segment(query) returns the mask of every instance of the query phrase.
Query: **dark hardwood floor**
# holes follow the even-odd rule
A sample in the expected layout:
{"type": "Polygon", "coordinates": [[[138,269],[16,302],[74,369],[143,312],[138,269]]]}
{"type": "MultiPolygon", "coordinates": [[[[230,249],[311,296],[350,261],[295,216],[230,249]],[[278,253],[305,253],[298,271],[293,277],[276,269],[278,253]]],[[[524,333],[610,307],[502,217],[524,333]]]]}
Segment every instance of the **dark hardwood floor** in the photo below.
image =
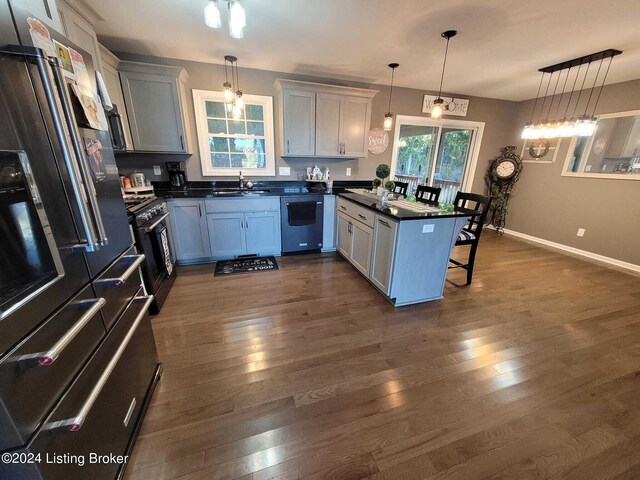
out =
{"type": "Polygon", "coordinates": [[[473,285],[463,286],[466,271],[450,271],[444,300],[395,310],[350,265],[333,253],[280,258],[280,271],[213,278],[213,265],[182,268],[163,312],[152,322],[165,371],[154,397],[128,469],[128,479],[241,479],[245,480],[342,479],[556,479],[628,480],[640,478],[640,278],[494,234],[487,230],[479,248],[473,285]]]}

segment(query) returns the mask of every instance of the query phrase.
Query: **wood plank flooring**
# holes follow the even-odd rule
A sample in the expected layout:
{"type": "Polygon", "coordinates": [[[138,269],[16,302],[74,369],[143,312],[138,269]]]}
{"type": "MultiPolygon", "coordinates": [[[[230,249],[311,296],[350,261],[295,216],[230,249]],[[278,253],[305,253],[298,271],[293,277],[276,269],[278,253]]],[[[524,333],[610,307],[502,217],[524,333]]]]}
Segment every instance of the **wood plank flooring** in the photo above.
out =
{"type": "Polygon", "coordinates": [[[622,480],[640,478],[640,278],[550,251],[486,231],[479,248],[473,285],[466,288],[464,270],[450,270],[444,300],[395,310],[346,262],[333,253],[280,258],[280,271],[214,278],[212,265],[183,268],[160,315],[152,321],[164,371],[126,473],[129,480],[163,479],[254,480],[333,479],[409,480],[542,479],[622,480]]]}

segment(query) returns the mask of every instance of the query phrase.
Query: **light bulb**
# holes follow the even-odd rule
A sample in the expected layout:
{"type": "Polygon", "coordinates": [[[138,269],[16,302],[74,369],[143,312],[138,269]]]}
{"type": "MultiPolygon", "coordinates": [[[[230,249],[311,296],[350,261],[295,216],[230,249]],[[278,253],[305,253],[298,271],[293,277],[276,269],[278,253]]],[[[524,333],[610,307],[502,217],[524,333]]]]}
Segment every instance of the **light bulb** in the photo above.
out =
{"type": "Polygon", "coordinates": [[[383,129],[386,131],[390,131],[392,130],[393,120],[393,113],[389,112],[387,112],[384,117],[383,125],[383,129]]]}
{"type": "Polygon", "coordinates": [[[218,7],[217,0],[209,0],[205,9],[205,21],[206,25],[212,28],[221,28],[221,18],[220,11],[218,7]]]}
{"type": "Polygon", "coordinates": [[[236,103],[235,103],[232,108],[232,117],[235,119],[239,119],[242,115],[242,108],[236,103]]]}
{"type": "Polygon", "coordinates": [[[236,93],[236,104],[241,110],[244,106],[244,101],[242,95],[242,91],[238,90],[236,93]]]}
{"type": "Polygon", "coordinates": [[[584,115],[578,118],[575,125],[576,129],[575,131],[575,135],[582,136],[590,136],[594,133],[596,125],[596,118],[594,117],[584,115]]]}
{"type": "Polygon", "coordinates": [[[229,33],[231,37],[236,38],[243,38],[243,29],[246,25],[246,18],[244,9],[239,0],[234,0],[230,5],[229,33]]]}
{"type": "Polygon", "coordinates": [[[230,102],[233,100],[234,94],[232,89],[232,85],[228,82],[223,83],[224,91],[225,102],[230,102]]]}
{"type": "Polygon", "coordinates": [[[431,118],[436,120],[441,118],[443,114],[443,104],[437,100],[435,100],[431,110],[431,118]]]}
{"type": "Polygon", "coordinates": [[[527,123],[524,128],[522,132],[521,137],[523,139],[532,139],[533,127],[530,123],[527,123]]]}

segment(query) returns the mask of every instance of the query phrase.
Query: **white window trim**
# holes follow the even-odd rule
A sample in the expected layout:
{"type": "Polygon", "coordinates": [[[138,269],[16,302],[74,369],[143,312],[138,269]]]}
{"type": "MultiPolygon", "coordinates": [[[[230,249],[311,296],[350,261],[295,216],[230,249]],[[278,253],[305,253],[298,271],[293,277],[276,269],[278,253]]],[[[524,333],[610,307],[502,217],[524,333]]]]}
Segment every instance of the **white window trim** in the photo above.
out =
{"type": "MultiPolygon", "coordinates": [[[[205,101],[224,101],[224,92],[192,89],[193,99],[201,167],[203,176],[238,176],[240,169],[215,168],[211,166],[209,143],[209,137],[205,101]]],[[[273,97],[256,95],[244,94],[243,98],[245,103],[262,105],[264,110],[265,150],[265,156],[266,168],[241,168],[243,176],[275,176],[274,122],[273,117],[273,97]]],[[[239,138],[252,138],[246,136],[242,136],[239,138]]]]}
{"type": "MultiPolygon", "coordinates": [[[[391,175],[396,171],[398,150],[395,146],[399,143],[400,128],[402,124],[432,127],[436,127],[441,130],[444,127],[450,127],[466,129],[476,129],[476,134],[473,136],[471,149],[470,162],[468,166],[465,170],[460,189],[462,191],[470,191],[474,180],[485,124],[484,122],[479,122],[464,120],[445,119],[439,120],[434,120],[424,117],[401,115],[397,115],[395,119],[394,136],[392,146],[391,175]]],[[[434,155],[438,155],[437,146],[434,155]]]]}
{"type": "MultiPolygon", "coordinates": [[[[627,180],[636,181],[640,181],[640,175],[623,175],[617,174],[595,173],[568,172],[567,169],[571,161],[578,137],[574,136],[571,139],[561,174],[561,176],[567,177],[599,179],[627,180]]],[[[633,110],[631,111],[603,114],[597,115],[597,119],[618,118],[628,116],[635,116],[640,115],[640,110],[633,110]]],[[[590,152],[595,138],[595,131],[593,136],[591,135],[585,148],[585,152],[590,152]]]]}

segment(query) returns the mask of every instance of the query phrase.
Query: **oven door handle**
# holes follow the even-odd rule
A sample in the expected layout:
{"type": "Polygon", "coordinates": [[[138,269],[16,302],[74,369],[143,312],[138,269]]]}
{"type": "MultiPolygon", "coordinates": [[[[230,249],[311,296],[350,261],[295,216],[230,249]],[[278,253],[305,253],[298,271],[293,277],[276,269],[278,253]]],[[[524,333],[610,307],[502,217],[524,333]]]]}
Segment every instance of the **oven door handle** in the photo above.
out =
{"type": "Polygon", "coordinates": [[[145,233],[149,233],[155,229],[159,224],[169,216],[169,215],[168,211],[167,213],[163,214],[160,218],[151,225],[144,228],[145,233]]]}
{"type": "Polygon", "coordinates": [[[115,286],[123,286],[128,279],[138,268],[145,259],[144,253],[139,255],[125,255],[120,258],[123,259],[135,259],[131,264],[120,277],[98,279],[95,283],[112,285],[115,286]]]}
{"type": "Polygon", "coordinates": [[[82,426],[96,401],[118,363],[144,317],[154,297],[152,296],[136,297],[136,300],[146,300],[141,310],[138,314],[132,325],[116,351],[83,404],[74,417],[47,425],[47,429],[54,429],[65,428],[72,432],[79,430],[82,426]]]}

